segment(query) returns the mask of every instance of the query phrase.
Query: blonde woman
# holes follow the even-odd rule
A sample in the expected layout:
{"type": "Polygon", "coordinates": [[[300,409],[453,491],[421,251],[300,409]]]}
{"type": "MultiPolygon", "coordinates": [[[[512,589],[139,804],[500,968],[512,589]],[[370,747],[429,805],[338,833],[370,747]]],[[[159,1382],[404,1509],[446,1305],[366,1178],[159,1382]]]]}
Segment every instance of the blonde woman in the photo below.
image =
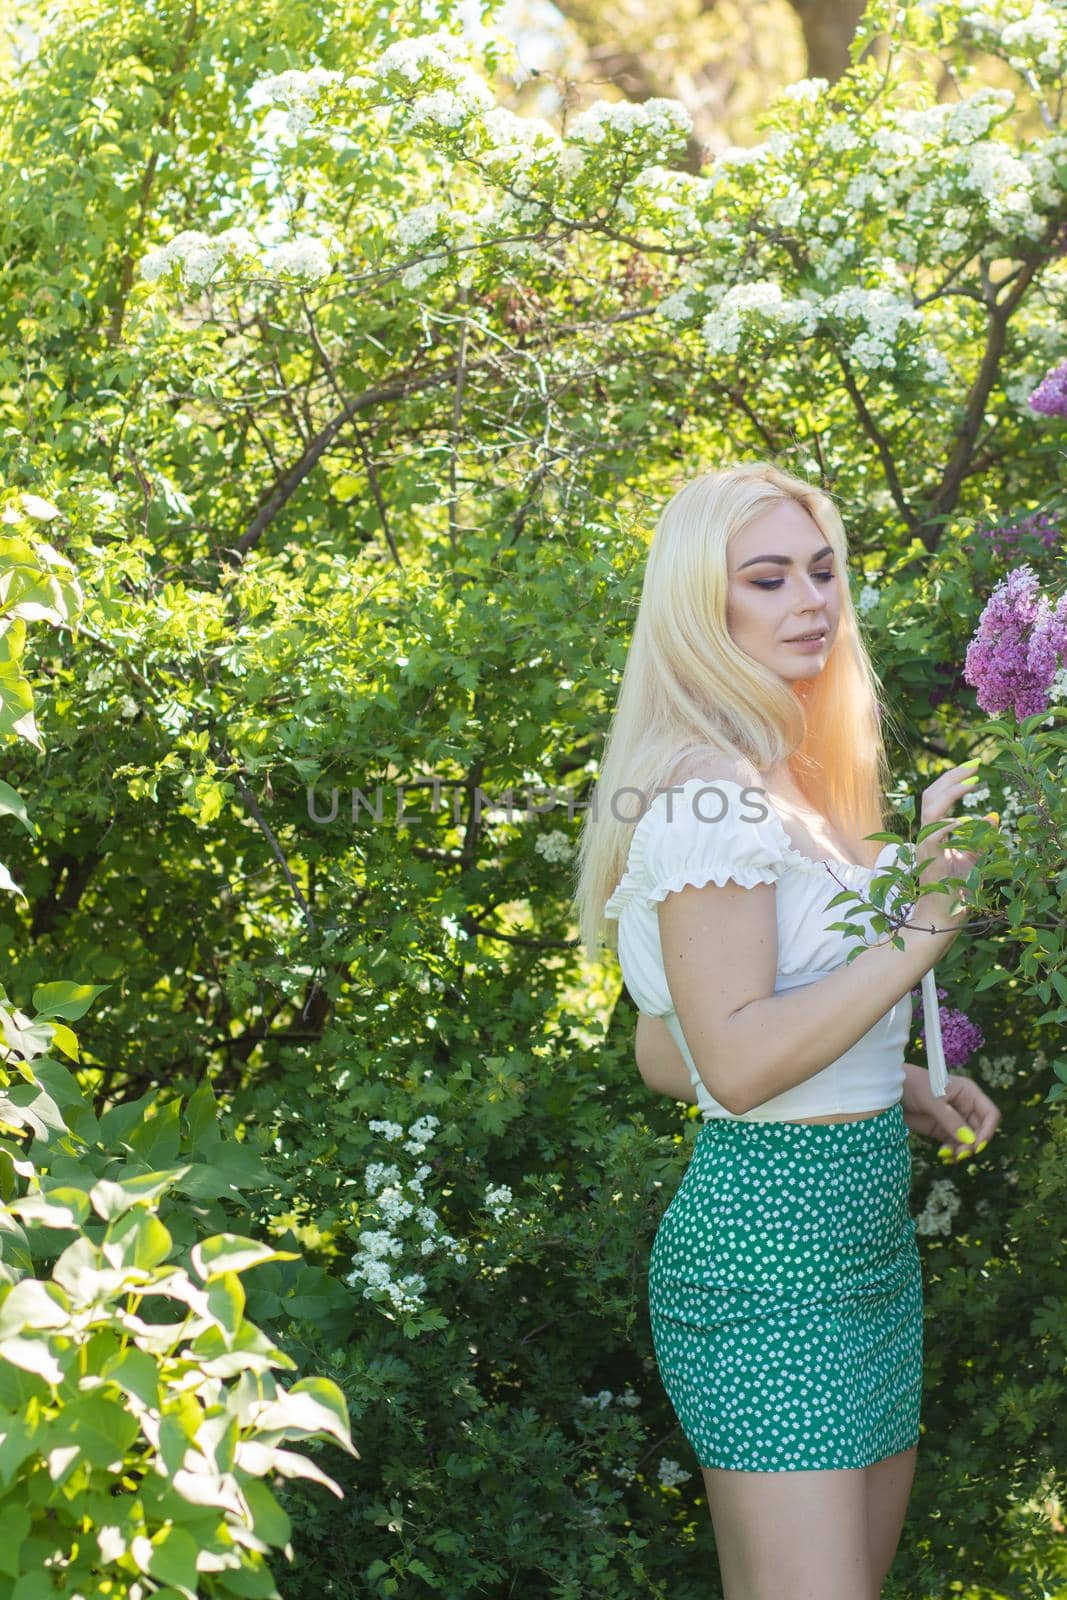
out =
{"type": "MultiPolygon", "coordinates": [[[[894,853],[866,836],[886,829],[887,768],[874,675],[848,593],[846,533],[830,496],[774,465],[757,461],[705,474],[683,486],[666,505],[651,542],[630,649],[579,854],[575,904],[586,949],[594,957],[615,927],[624,981],[640,1012],[666,1030],[685,1063],[703,1119],[683,1181],[658,1224],[648,1269],[650,1328],[663,1387],[702,1468],[726,1600],[876,1600],[897,1545],[915,1468],[922,1380],[922,1291],[909,1199],[910,1150],[901,1101],[912,989],[955,942],[965,906],[941,881],[967,875],[977,856],[946,846],[951,821],[914,848],[925,886],[893,944],[852,907],[827,904],[845,887],[864,891],[894,853]],[[847,918],[869,929],[859,956],[845,964],[857,938],[829,926],[847,918]]],[[[973,781],[969,764],[948,770],[923,792],[921,823],[943,820],[973,781]]],[[[973,1086],[984,1139],[1000,1120],[996,1107],[973,1086]]]]}

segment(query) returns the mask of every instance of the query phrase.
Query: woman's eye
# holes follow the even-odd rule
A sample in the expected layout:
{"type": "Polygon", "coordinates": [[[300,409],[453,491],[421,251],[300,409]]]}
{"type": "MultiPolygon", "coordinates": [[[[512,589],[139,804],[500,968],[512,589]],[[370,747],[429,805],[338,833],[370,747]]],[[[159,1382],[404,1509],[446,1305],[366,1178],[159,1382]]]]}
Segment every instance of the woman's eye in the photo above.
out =
{"type": "MultiPolygon", "coordinates": [[[[753,580],[755,586],[766,589],[779,587],[784,581],[782,578],[775,580],[753,580]]],[[[814,574],[815,577],[829,581],[835,576],[832,570],[825,570],[814,574]]]]}

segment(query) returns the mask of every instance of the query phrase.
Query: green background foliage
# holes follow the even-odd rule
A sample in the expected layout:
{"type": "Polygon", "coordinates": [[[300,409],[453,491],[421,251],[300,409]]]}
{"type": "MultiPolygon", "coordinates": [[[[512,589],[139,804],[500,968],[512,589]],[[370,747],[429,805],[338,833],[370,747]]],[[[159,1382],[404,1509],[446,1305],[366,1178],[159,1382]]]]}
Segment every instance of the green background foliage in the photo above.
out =
{"type": "MultiPolygon", "coordinates": [[[[1067,1578],[1061,1549],[1067,1317],[1062,1298],[1065,1122],[1053,1088],[1066,1017],[1063,712],[1015,723],[978,712],[961,660],[991,586],[1023,557],[1054,593],[1063,553],[1029,535],[1006,557],[981,532],[1041,509],[1062,517],[1062,426],[1024,403],[1062,345],[1067,164],[1054,76],[967,32],[958,8],[871,4],[832,92],[772,102],[752,137],[769,143],[759,163],[683,173],[686,133],[654,109],[593,135],[516,150],[463,93],[456,122],[415,115],[417,95],[457,92],[439,64],[367,74],[389,44],[431,31],[416,7],[327,3],[219,7],[76,0],[5,86],[0,139],[0,471],[8,489],[41,497],[48,546],[72,564],[84,606],[25,640],[41,740],[10,744],[6,780],[31,809],[32,839],[9,820],[2,849],[15,883],[0,916],[12,1016],[57,980],[91,992],[69,1067],[28,1057],[39,1121],[9,1141],[9,1294],[59,1268],[72,1231],[105,1284],[97,1346],[27,1321],[40,1352],[106,1351],[146,1272],[214,1297],[206,1345],[237,1348],[265,1383],[268,1345],[306,1374],[308,1433],[342,1443],[346,1403],[359,1453],[322,1456],[343,1500],[297,1478],[248,1491],[262,1544],[292,1547],[274,1575],[286,1595],[704,1596],[716,1580],[700,1474],[657,1380],[644,1308],[647,1252],[697,1131],[693,1116],[649,1098],[632,1062],[633,1011],[613,962],[584,961],[569,918],[570,855],[597,770],[655,515],[678,481],[722,459],[775,458],[824,484],[843,509],[868,640],[884,684],[899,829],[914,832],[923,783],[978,750],[992,807],[1019,814],[983,869],[974,935],[959,940],[937,976],[1009,1066],[994,1090],[1004,1121],[988,1150],[945,1179],[931,1149],[914,1143],[916,1211],[947,1180],[962,1200],[949,1234],[923,1236],[927,1376],[918,1474],[890,1595],[1042,1596],[1067,1578]],[[1001,169],[981,195],[951,140],[928,140],[921,160],[893,153],[900,110],[969,96],[989,81],[1016,91],[984,136],[1027,169],[1036,229],[1004,207],[1001,169]],[[712,351],[701,329],[730,287],[768,283],[824,302],[810,336],[753,310],[736,351],[712,351]],[[205,281],[140,265],[184,230],[246,229],[263,256],[227,255],[205,281]],[[868,314],[826,304],[847,287],[896,294],[920,311],[870,367],[855,352],[868,314]],[[270,124],[260,80],[317,66],[339,73],[303,133],[270,124]],[[337,242],[325,276],[272,269],[269,246],[305,235],[337,242]],[[273,1250],[195,1285],[196,1250],[230,1233],[273,1250]],[[391,1230],[397,1297],[359,1273],[391,1230]],[[155,1172],[163,1187],[98,1202],[155,1172]]],[[[64,1514],[92,1520],[113,1458],[87,1449],[64,1514]]],[[[149,1342],[140,1373],[182,1411],[173,1355],[149,1342]]],[[[506,51],[491,40],[469,60],[507,103],[506,51]]],[[[8,1411],[45,1401],[40,1374],[3,1379],[8,1411]]],[[[160,1582],[220,1593],[184,1556],[160,1582]]],[[[248,1424],[237,1361],[225,1435],[248,1424]]],[[[257,1480],[281,1469],[252,1452],[257,1480]]],[[[0,1492],[27,1503],[17,1475],[0,1492]]]]}

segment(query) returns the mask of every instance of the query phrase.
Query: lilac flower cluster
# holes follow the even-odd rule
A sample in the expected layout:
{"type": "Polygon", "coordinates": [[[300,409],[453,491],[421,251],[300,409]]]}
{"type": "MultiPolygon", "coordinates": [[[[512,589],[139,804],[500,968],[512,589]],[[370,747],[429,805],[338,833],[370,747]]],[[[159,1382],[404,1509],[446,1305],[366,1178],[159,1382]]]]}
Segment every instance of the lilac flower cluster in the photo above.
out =
{"type": "MultiPolygon", "coordinates": [[[[980,1027],[976,1024],[961,1010],[941,1006],[940,1001],[948,994],[944,988],[938,987],[936,991],[939,1003],[938,1010],[946,1066],[949,1070],[963,1066],[971,1055],[985,1044],[985,1037],[980,1027]]],[[[919,1027],[919,1040],[925,1046],[925,1028],[919,1027]]]]}
{"type": "Polygon", "coordinates": [[[1051,549],[1057,542],[1060,536],[1060,526],[1044,511],[1035,511],[1015,522],[977,530],[978,534],[989,542],[995,555],[1000,556],[1013,549],[1025,538],[1034,538],[1046,549],[1051,549]]]}
{"type": "Polygon", "coordinates": [[[1034,411],[1047,415],[1062,417],[1067,416],[1067,359],[1048,371],[1043,379],[1029,396],[1029,404],[1034,411]]]}
{"type": "Polygon", "coordinates": [[[976,633],[967,647],[964,669],[965,681],[976,689],[979,708],[991,715],[1012,708],[1018,720],[1048,709],[1049,692],[1057,671],[1057,657],[1067,657],[1067,594],[1062,595],[1054,608],[1039,590],[1038,575],[1025,563],[997,584],[981,615],[976,633]]]}

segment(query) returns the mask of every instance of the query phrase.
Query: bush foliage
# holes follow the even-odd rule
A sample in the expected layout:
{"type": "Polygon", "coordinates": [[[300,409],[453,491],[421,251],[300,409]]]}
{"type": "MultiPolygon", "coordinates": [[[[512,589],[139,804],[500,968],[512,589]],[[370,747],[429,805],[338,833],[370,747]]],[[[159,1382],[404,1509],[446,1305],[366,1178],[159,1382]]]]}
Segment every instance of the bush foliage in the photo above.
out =
{"type": "Polygon", "coordinates": [[[1062,419],[1028,403],[1063,351],[1067,247],[1066,20],[1039,0],[871,1],[840,82],[797,84],[766,107],[757,144],[678,171],[688,123],[674,102],[594,104],[561,124],[511,112],[510,49],[491,25],[479,45],[449,12],[431,29],[416,6],[70,0],[3,92],[0,466],[15,527],[5,559],[56,612],[24,642],[41,735],[18,729],[31,695],[11,666],[23,624],[5,613],[8,838],[4,1201],[0,1400],[12,1421],[0,1455],[0,1495],[22,1536],[0,1554],[17,1600],[35,1598],[49,1541],[88,1594],[103,1564],[119,1593],[268,1593],[270,1550],[292,1544],[286,1595],[706,1596],[716,1565],[702,1482],[655,1374],[643,1296],[650,1240],[691,1149],[694,1117],[649,1099],[632,1062],[633,1013],[613,964],[583,961],[568,916],[571,854],[622,664],[650,526],[678,481],[725,459],[776,458],[834,492],[851,535],[856,599],[884,685],[899,833],[915,832],[922,787],[971,752],[987,757],[977,803],[1004,821],[976,889],[974,922],[937,975],[985,1039],[968,1064],[1004,1111],[989,1150],[949,1174],[915,1143],[926,1302],[926,1388],[918,1475],[889,1593],[1039,1596],[1064,1572],[1064,1182],[1065,862],[1063,676],[1039,714],[983,713],[963,666],[993,587],[1024,562],[1053,602],[1062,583],[1062,419]],[[282,1441],[322,1437],[341,1499],[282,1441]],[[360,1453],[340,1454],[348,1407],[360,1453]]]}

